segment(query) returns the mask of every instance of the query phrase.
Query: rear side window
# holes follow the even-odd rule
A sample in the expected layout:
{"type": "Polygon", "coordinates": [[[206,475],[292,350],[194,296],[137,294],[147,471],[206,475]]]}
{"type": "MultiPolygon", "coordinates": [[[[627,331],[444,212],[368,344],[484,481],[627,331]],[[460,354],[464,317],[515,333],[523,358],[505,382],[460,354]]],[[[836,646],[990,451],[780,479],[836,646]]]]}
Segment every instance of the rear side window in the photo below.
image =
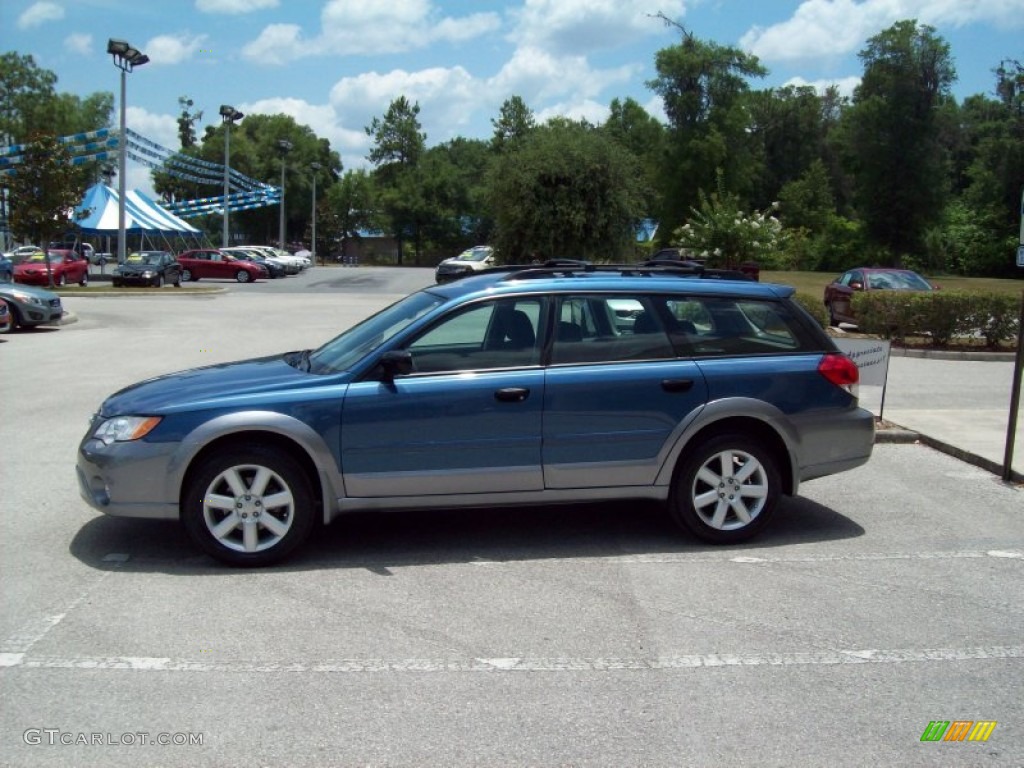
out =
{"type": "Polygon", "coordinates": [[[746,299],[713,297],[689,297],[684,299],[666,298],[665,305],[674,327],[673,340],[681,355],[698,357],[785,353],[801,351],[812,346],[804,330],[787,305],[781,302],[746,299]]]}

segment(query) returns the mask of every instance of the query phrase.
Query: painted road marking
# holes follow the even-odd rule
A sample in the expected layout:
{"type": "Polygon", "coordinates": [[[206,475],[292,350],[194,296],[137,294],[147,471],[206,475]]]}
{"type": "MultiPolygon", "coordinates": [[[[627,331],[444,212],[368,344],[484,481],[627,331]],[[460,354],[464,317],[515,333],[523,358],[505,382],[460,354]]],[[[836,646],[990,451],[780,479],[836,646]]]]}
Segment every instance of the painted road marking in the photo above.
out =
{"type": "Polygon", "coordinates": [[[496,657],[490,658],[344,659],[299,662],[277,661],[217,661],[162,657],[88,656],[69,657],[20,655],[9,663],[6,668],[130,671],[243,673],[344,674],[475,672],[507,673],[522,672],[587,672],[675,670],[732,667],[797,666],[827,666],[857,664],[933,663],[1014,659],[1024,658],[1024,645],[956,648],[907,649],[857,649],[775,653],[729,654],[695,654],[649,657],[496,657]]]}

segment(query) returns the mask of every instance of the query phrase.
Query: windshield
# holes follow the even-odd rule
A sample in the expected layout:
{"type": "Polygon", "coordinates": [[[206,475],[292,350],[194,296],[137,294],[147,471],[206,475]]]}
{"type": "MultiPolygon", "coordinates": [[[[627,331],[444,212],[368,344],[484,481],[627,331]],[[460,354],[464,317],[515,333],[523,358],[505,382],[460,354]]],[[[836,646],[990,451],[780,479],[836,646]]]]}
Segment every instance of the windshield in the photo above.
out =
{"type": "Polygon", "coordinates": [[[365,356],[388,341],[409,325],[441,304],[445,299],[423,290],[405,298],[363,321],[325,344],[310,354],[311,371],[328,373],[346,370],[365,356]]]}
{"type": "Polygon", "coordinates": [[[476,262],[485,260],[492,252],[491,247],[474,247],[463,252],[455,259],[459,261],[472,261],[476,262]]]}
{"type": "Polygon", "coordinates": [[[126,257],[126,263],[139,264],[145,263],[148,264],[154,264],[158,262],[161,254],[155,253],[133,253],[126,257]]]}

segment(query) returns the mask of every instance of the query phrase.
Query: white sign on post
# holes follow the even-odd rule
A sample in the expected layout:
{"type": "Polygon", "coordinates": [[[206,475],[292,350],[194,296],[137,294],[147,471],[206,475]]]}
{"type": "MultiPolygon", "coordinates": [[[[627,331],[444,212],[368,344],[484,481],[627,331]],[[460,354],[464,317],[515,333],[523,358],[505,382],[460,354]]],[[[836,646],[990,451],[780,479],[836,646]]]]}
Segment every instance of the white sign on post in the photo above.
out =
{"type": "Polygon", "coordinates": [[[837,347],[845,354],[858,366],[861,385],[885,387],[891,342],[887,340],[834,338],[837,347]]]}

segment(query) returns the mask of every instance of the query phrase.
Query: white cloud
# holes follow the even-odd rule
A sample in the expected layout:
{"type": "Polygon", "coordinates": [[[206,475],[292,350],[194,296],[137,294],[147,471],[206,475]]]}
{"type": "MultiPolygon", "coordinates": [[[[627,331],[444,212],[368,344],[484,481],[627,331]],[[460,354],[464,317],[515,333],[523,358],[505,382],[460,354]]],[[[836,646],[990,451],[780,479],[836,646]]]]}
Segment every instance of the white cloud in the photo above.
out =
{"type": "Polygon", "coordinates": [[[282,64],[286,62],[309,54],[310,46],[303,42],[301,29],[298,25],[290,24],[274,24],[266,27],[256,39],[246,44],[242,49],[242,53],[246,58],[259,63],[268,64],[282,64]]]}
{"type": "Polygon", "coordinates": [[[868,38],[902,19],[916,19],[923,24],[960,26],[978,22],[1019,27],[1024,26],[1024,0],[862,0],[804,0],[790,19],[766,28],[754,27],[741,38],[740,45],[766,61],[780,61],[838,57],[860,49],[868,38]]]}
{"type": "Polygon", "coordinates": [[[462,67],[448,68],[431,68],[415,72],[396,70],[386,73],[371,72],[340,80],[331,90],[330,101],[336,112],[345,116],[346,125],[351,131],[363,131],[362,147],[369,147],[369,142],[363,130],[374,118],[383,115],[392,101],[401,96],[421,107],[420,118],[429,143],[433,145],[454,138],[479,110],[487,107],[486,84],[474,78],[462,67]]]}
{"type": "Polygon", "coordinates": [[[65,13],[64,8],[56,3],[43,1],[35,3],[27,8],[19,17],[17,23],[18,29],[26,29],[44,24],[51,21],[56,21],[64,18],[65,13]]]}
{"type": "MultiPolygon", "coordinates": [[[[175,151],[179,148],[177,117],[170,115],[152,113],[143,108],[130,106],[126,107],[126,124],[129,129],[166,148],[175,151]]],[[[128,159],[126,167],[126,185],[128,189],[138,189],[155,198],[150,174],[151,170],[148,166],[128,159]]]]}
{"type": "Polygon", "coordinates": [[[673,20],[685,14],[685,0],[526,0],[521,9],[512,13],[518,24],[510,37],[521,46],[548,50],[554,53],[566,54],[592,52],[627,45],[643,38],[662,33],[665,29],[663,21],[655,17],[660,12],[673,20]]]}
{"type": "Polygon", "coordinates": [[[322,11],[320,35],[308,39],[299,26],[292,24],[275,24],[267,26],[257,38],[243,47],[243,56],[260,63],[277,64],[306,56],[398,53],[423,48],[437,42],[458,43],[476,38],[500,28],[500,17],[494,13],[479,13],[459,18],[441,17],[428,0],[394,0],[388,3],[369,3],[362,0],[330,0],[322,11]]]}
{"type": "Polygon", "coordinates": [[[607,119],[610,112],[608,104],[604,104],[588,99],[578,101],[556,104],[543,109],[535,115],[536,121],[541,124],[554,117],[564,117],[574,120],[585,120],[594,125],[603,124],[607,119]]]}
{"type": "Polygon", "coordinates": [[[161,35],[149,40],[143,48],[144,53],[148,56],[153,64],[171,65],[178,64],[191,58],[200,48],[208,36],[200,35],[191,38],[186,35],[161,35]]]}
{"type": "Polygon", "coordinates": [[[308,125],[318,137],[327,138],[331,143],[333,149],[339,151],[343,148],[361,145],[366,137],[363,131],[348,130],[340,125],[338,115],[333,106],[329,104],[323,105],[312,104],[304,100],[290,97],[277,97],[242,104],[239,109],[247,115],[260,114],[272,115],[283,114],[290,116],[300,125],[308,125]]]}
{"type": "Polygon", "coordinates": [[[230,14],[234,15],[247,13],[263,9],[274,8],[279,5],[279,0],[196,0],[196,8],[201,12],[215,14],[230,14]]]}
{"type": "Polygon", "coordinates": [[[785,82],[783,86],[791,86],[798,87],[809,86],[814,88],[819,94],[823,94],[829,87],[835,86],[838,90],[839,94],[844,97],[852,97],[854,89],[861,84],[861,76],[850,76],[837,79],[820,79],[812,81],[808,81],[801,77],[794,77],[785,82]]]}
{"type": "Polygon", "coordinates": [[[597,70],[592,68],[584,56],[555,56],[540,49],[525,47],[518,49],[497,75],[489,81],[489,91],[501,94],[501,100],[514,94],[522,97],[527,104],[561,97],[570,94],[580,100],[597,96],[610,85],[627,82],[637,73],[638,65],[630,65],[608,70],[597,70]]]}
{"type": "Polygon", "coordinates": [[[64,46],[70,51],[82,55],[88,55],[94,52],[92,35],[79,33],[74,33],[67,36],[64,41],[64,46]]]}

